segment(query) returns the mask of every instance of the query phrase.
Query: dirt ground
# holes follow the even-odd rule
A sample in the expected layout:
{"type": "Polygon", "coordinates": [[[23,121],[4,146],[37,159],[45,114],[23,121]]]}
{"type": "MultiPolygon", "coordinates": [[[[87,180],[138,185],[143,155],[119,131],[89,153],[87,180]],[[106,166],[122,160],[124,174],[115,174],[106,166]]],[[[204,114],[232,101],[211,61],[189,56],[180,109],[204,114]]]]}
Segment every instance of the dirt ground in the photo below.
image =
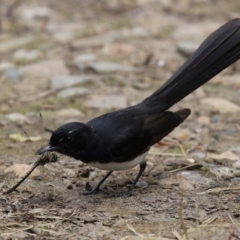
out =
{"type": "Polygon", "coordinates": [[[38,159],[35,153],[42,145],[48,142],[50,135],[44,128],[54,129],[67,122],[75,120],[84,122],[103,113],[139,102],[163,84],[181,65],[193,51],[194,46],[198,45],[215,29],[232,18],[239,17],[240,2],[233,0],[186,0],[182,1],[170,0],[125,0],[85,1],[81,0],[57,1],[14,1],[0,0],[0,188],[0,239],[110,239],[133,240],[138,239],[157,240],[199,240],[212,239],[235,240],[240,239],[240,149],[239,145],[240,139],[240,62],[236,63],[225,70],[217,77],[174,106],[174,110],[186,107],[193,109],[191,115],[183,124],[160,143],[153,147],[147,156],[148,166],[131,197],[110,197],[114,193],[128,190],[138,171],[138,167],[125,171],[113,173],[106,182],[99,194],[88,196],[82,194],[90,187],[94,187],[106,173],[65,156],[60,156],[58,161],[38,168],[34,176],[30,177],[13,193],[7,195],[1,194],[18,181],[23,171],[20,166],[28,167],[38,159]],[[88,75],[97,79],[73,85],[88,94],[59,95],[69,87],[54,88],[52,79],[57,76],[74,76],[88,75]],[[95,69],[92,65],[87,65],[87,62],[113,62],[123,65],[127,68],[112,71],[95,69]],[[19,56],[19,48],[28,52],[35,51],[36,57],[19,56]],[[12,113],[19,113],[13,117],[12,113]]]}

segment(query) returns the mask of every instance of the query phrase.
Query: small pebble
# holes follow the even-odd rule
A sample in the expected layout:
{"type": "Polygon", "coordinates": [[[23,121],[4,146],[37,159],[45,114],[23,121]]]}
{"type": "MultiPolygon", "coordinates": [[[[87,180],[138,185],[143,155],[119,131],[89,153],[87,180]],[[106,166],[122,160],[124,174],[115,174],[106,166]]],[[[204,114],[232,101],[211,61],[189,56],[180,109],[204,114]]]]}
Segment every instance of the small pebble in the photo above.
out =
{"type": "Polygon", "coordinates": [[[19,81],[22,76],[22,72],[16,69],[8,69],[4,71],[4,76],[5,74],[6,78],[14,82],[15,82],[19,81]]]}
{"type": "Polygon", "coordinates": [[[89,169],[84,170],[81,174],[81,177],[84,178],[88,178],[90,174],[90,173],[89,169]]]}
{"type": "Polygon", "coordinates": [[[148,183],[145,181],[139,181],[141,182],[137,182],[136,187],[143,188],[144,188],[148,187],[148,183]]]}
{"type": "Polygon", "coordinates": [[[88,54],[83,54],[79,55],[74,58],[74,62],[76,65],[79,64],[88,62],[92,62],[96,60],[97,58],[98,57],[94,54],[90,53],[88,54]]]}

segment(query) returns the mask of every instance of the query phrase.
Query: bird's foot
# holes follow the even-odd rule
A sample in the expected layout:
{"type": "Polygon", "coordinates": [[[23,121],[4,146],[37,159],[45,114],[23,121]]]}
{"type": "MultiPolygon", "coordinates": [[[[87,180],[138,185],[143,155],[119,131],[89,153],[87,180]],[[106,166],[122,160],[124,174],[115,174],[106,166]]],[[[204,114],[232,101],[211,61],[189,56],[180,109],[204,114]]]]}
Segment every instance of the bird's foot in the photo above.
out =
{"type": "Polygon", "coordinates": [[[99,191],[100,190],[98,186],[93,189],[93,190],[82,193],[85,195],[90,195],[97,194],[99,191]]]}

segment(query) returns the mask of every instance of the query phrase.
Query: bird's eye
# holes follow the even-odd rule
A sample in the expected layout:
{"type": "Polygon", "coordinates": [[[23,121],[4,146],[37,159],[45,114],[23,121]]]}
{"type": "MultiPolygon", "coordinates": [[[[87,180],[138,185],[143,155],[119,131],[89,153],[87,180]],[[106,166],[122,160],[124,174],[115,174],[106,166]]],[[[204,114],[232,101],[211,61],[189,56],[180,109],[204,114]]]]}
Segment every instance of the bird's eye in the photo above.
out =
{"type": "Polygon", "coordinates": [[[71,142],[72,140],[72,139],[69,135],[66,139],[66,142],[71,142]]]}

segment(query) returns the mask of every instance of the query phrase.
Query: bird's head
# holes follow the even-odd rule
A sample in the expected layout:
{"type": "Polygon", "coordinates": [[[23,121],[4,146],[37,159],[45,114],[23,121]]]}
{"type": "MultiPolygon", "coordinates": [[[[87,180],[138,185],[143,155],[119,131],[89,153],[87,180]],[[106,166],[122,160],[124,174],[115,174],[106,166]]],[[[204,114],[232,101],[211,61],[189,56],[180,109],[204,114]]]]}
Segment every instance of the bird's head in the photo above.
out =
{"type": "Polygon", "coordinates": [[[90,133],[92,129],[88,126],[83,123],[77,122],[72,122],[64,125],[58,128],[53,132],[51,137],[49,143],[41,147],[41,148],[35,153],[40,155],[46,152],[53,152],[53,151],[61,153],[70,156],[74,157],[84,146],[86,144],[87,138],[90,133]]]}

